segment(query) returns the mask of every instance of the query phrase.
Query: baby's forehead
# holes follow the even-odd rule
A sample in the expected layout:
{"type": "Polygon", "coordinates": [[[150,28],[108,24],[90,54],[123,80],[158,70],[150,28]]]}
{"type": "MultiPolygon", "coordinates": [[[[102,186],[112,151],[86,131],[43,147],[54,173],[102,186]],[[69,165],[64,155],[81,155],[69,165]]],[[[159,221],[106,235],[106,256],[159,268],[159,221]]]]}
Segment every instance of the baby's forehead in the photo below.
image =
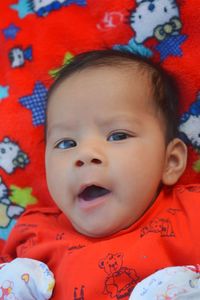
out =
{"type": "Polygon", "coordinates": [[[132,104],[139,102],[144,109],[146,105],[152,109],[152,103],[153,103],[149,77],[147,72],[142,72],[137,65],[130,66],[130,64],[124,64],[122,65],[111,65],[86,68],[77,72],[75,72],[69,76],[63,78],[57,85],[51,94],[49,105],[53,99],[53,109],[57,109],[56,103],[60,106],[66,103],[66,109],[73,107],[73,110],[77,108],[76,103],[84,109],[84,107],[88,101],[84,98],[90,97],[92,100],[89,107],[94,106],[98,109],[100,101],[105,106],[106,104],[108,111],[110,108],[114,110],[116,109],[109,102],[120,103],[122,108],[124,104],[127,108],[127,102],[129,102],[129,107],[132,108],[132,104]]]}
{"type": "MultiPolygon", "coordinates": [[[[73,105],[73,113],[76,109],[76,102],[84,109],[84,95],[93,98],[91,105],[98,107],[97,103],[102,101],[102,97],[106,98],[107,103],[102,104],[107,106],[107,110],[111,109],[115,110],[115,108],[109,105],[110,101],[113,101],[112,94],[115,94],[116,98],[121,97],[122,105],[127,106],[127,101],[132,105],[135,101],[140,102],[143,109],[155,112],[156,104],[152,96],[152,90],[150,76],[148,70],[142,70],[139,64],[133,63],[120,63],[122,64],[103,66],[95,66],[83,69],[75,72],[66,77],[63,77],[61,81],[59,81],[52,91],[48,100],[48,107],[46,113],[48,118],[48,112],[52,102],[54,102],[53,106],[56,110],[58,106],[62,107],[64,102],[67,102],[66,110],[73,105]],[[79,100],[83,98],[83,102],[79,100]],[[61,97],[63,100],[59,101],[61,97]]],[[[99,112],[102,111],[100,107],[99,112]]],[[[130,109],[132,109],[131,105],[130,109]]]]}
{"type": "Polygon", "coordinates": [[[75,79],[77,75],[81,77],[83,77],[87,74],[106,73],[107,73],[107,76],[111,76],[112,77],[114,73],[123,76],[130,78],[132,74],[133,75],[136,75],[142,80],[151,78],[152,74],[152,70],[149,68],[144,66],[140,63],[136,62],[131,62],[123,61],[121,62],[116,63],[118,64],[98,65],[90,66],[81,70],[77,71],[66,77],[66,80],[69,76],[69,79],[72,75],[75,79]]]}
{"type": "Polygon", "coordinates": [[[116,62],[111,60],[106,63],[95,64],[87,65],[83,67],[78,67],[67,72],[67,68],[66,67],[66,72],[61,73],[56,80],[52,85],[50,89],[55,90],[60,83],[65,82],[67,83],[67,80],[73,78],[73,80],[75,80],[80,77],[85,77],[85,75],[89,73],[94,74],[103,70],[105,72],[110,73],[110,76],[113,76],[111,72],[109,72],[113,70],[121,75],[122,74],[126,76],[131,76],[131,72],[133,74],[137,74],[141,79],[142,80],[151,78],[152,76],[153,71],[155,71],[152,66],[145,63],[144,62],[136,61],[128,59],[122,59],[124,60],[119,60],[116,62]]]}
{"type": "Polygon", "coordinates": [[[56,94],[60,94],[63,87],[66,87],[66,90],[74,88],[74,90],[84,90],[85,85],[89,85],[92,89],[96,89],[99,93],[109,86],[107,85],[114,86],[117,90],[119,87],[124,88],[124,92],[128,90],[129,92],[134,94],[134,89],[138,88],[137,87],[137,83],[140,88],[142,83],[142,91],[144,92],[151,93],[154,89],[153,83],[151,79],[151,71],[140,66],[140,64],[133,62],[128,64],[124,62],[116,65],[109,65],[91,66],[64,76],[51,87],[48,99],[48,103],[52,96],[56,94]]]}
{"type": "Polygon", "coordinates": [[[111,84],[116,84],[116,88],[119,86],[123,86],[128,85],[125,87],[131,90],[135,85],[135,81],[139,82],[140,81],[143,85],[142,89],[149,92],[154,90],[154,87],[152,79],[152,71],[145,68],[139,64],[134,62],[128,63],[122,63],[115,65],[109,65],[91,66],[77,71],[62,77],[53,87],[52,92],[51,90],[50,96],[55,92],[59,90],[62,85],[69,86],[75,86],[75,88],[81,89],[87,80],[87,85],[91,83],[91,87],[98,88],[99,86],[97,82],[94,81],[96,77],[102,84],[101,89],[104,89],[104,85],[105,87],[108,81],[111,84]],[[134,79],[137,78],[137,80],[134,79]],[[129,85],[126,84],[129,83],[129,85]]]}

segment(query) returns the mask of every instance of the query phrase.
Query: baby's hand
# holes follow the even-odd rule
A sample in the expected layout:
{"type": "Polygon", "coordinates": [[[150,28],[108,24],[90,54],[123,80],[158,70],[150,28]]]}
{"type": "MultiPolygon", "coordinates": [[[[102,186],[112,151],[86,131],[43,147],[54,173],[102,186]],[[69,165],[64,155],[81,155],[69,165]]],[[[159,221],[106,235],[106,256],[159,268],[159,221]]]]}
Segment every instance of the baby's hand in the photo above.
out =
{"type": "Polygon", "coordinates": [[[171,300],[200,300],[200,265],[195,266],[169,267],[152,274],[137,284],[130,297],[129,300],[162,300],[166,299],[171,300]]]}
{"type": "Polygon", "coordinates": [[[54,277],[52,273],[45,264],[39,261],[31,259],[25,258],[18,258],[9,263],[0,264],[0,299],[5,300],[45,300],[50,299],[55,284],[54,277]]]}

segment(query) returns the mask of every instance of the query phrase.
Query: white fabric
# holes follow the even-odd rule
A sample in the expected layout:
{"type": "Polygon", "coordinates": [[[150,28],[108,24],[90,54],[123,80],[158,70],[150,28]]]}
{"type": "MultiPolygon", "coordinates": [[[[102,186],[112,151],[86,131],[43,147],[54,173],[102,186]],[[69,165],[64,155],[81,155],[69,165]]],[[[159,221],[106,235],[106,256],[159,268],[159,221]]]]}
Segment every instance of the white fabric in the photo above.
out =
{"type": "Polygon", "coordinates": [[[53,288],[55,283],[53,274],[45,264],[41,262],[32,259],[22,258],[18,258],[9,263],[0,264],[0,300],[45,300],[50,299],[52,294],[53,288]]]}
{"type": "Polygon", "coordinates": [[[199,265],[195,266],[175,267],[171,267],[160,270],[146,278],[136,285],[129,299],[130,300],[200,300],[200,266],[199,265]]]}
{"type": "MultiPolygon", "coordinates": [[[[17,258],[11,262],[0,265],[0,300],[47,300],[51,298],[55,282],[53,274],[44,263],[32,259],[22,258],[17,258]]],[[[158,271],[146,278],[136,285],[129,299],[130,300],[200,300],[200,265],[195,266],[171,267],[158,271]]]]}

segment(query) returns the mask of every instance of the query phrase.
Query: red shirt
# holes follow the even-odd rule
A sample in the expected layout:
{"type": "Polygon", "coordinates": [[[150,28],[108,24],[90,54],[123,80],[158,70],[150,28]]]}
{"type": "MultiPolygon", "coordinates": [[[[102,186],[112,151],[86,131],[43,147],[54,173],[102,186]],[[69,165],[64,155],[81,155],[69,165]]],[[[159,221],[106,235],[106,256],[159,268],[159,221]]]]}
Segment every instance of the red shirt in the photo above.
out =
{"type": "Polygon", "coordinates": [[[31,258],[40,260],[47,264],[55,276],[56,284],[52,300],[90,300],[127,299],[136,283],[159,269],[169,266],[177,266],[196,264],[200,264],[200,184],[183,186],[179,185],[173,188],[164,188],[150,209],[135,223],[127,229],[105,238],[90,238],[76,232],[62,212],[58,209],[52,208],[33,209],[23,215],[12,232],[2,254],[2,259],[21,257],[31,258]]]}

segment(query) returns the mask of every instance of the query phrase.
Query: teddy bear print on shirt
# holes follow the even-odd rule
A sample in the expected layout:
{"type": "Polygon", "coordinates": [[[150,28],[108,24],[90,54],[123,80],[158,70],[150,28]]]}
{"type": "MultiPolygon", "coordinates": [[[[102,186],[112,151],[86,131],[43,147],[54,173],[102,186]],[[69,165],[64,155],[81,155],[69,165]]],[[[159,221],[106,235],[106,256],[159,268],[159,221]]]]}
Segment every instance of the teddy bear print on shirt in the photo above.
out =
{"type": "Polygon", "coordinates": [[[109,295],[111,298],[120,299],[127,298],[125,297],[129,296],[139,279],[139,277],[134,269],[133,269],[123,266],[123,255],[122,253],[118,253],[112,254],[113,253],[108,253],[106,257],[100,260],[99,265],[100,268],[104,270],[107,275],[107,276],[105,280],[104,293],[109,295]]]}

